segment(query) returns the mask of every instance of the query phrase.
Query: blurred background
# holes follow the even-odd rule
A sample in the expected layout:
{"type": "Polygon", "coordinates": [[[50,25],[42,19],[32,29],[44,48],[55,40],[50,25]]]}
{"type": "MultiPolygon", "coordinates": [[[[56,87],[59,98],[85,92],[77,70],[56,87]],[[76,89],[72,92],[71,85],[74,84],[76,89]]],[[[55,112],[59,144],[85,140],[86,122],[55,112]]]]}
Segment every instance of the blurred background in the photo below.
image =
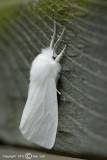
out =
{"type": "Polygon", "coordinates": [[[88,159],[107,159],[107,1],[105,0],[37,0],[0,0],[0,142],[1,153],[9,153],[6,148],[10,148],[15,153],[21,151],[27,147],[27,151],[31,149],[42,151],[46,154],[47,153],[59,154],[88,159]],[[66,26],[66,30],[62,41],[57,51],[58,54],[66,43],[67,45],[67,49],[61,61],[62,70],[58,85],[58,89],[62,94],[58,96],[59,112],[59,118],[57,135],[54,148],[50,151],[45,150],[35,145],[24,139],[19,130],[19,126],[22,113],[27,97],[29,78],[29,73],[32,60],[41,52],[41,49],[49,46],[50,40],[53,33],[54,16],[57,24],[57,33],[56,40],[62,31],[63,26],[66,26]],[[18,150],[14,150],[13,146],[17,146],[18,150]]]}

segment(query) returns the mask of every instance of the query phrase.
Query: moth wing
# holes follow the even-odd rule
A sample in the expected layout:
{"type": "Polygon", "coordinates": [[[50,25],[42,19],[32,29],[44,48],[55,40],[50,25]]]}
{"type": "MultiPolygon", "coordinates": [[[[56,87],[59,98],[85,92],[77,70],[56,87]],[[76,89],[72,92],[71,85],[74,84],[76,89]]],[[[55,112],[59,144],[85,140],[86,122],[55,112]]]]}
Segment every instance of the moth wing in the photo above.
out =
{"type": "MultiPolygon", "coordinates": [[[[20,129],[25,138],[29,140],[34,143],[46,148],[51,149],[53,146],[55,142],[56,135],[58,123],[58,108],[57,101],[56,84],[55,79],[53,75],[53,68],[50,67],[48,63],[48,65],[42,62],[40,66],[40,61],[38,66],[36,61],[36,68],[38,68],[40,72],[41,73],[36,73],[38,74],[33,77],[31,74],[31,80],[30,84],[28,97],[23,113],[20,126],[20,129]],[[42,74],[45,72],[46,70],[46,74],[42,74]],[[40,75],[40,79],[39,77],[40,75]]],[[[32,66],[32,68],[31,72],[34,72],[32,71],[35,66],[32,66]]]]}

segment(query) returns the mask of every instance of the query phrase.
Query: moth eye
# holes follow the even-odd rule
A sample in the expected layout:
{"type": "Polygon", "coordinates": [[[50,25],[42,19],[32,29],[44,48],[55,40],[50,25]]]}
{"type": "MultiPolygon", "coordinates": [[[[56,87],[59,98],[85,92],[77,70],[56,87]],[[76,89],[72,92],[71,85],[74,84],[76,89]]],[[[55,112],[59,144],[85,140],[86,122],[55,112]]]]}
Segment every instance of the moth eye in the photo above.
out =
{"type": "Polygon", "coordinates": [[[55,59],[54,55],[52,58],[55,60],[55,59]]]}

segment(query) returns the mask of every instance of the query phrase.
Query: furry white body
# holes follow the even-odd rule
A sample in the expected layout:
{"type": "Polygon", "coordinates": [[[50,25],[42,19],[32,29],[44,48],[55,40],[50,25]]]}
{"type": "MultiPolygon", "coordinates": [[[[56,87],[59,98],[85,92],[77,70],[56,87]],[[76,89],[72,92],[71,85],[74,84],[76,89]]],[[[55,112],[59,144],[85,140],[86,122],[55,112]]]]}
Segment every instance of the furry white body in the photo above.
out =
{"type": "Polygon", "coordinates": [[[58,63],[49,55],[53,51],[48,48],[43,50],[43,53],[38,55],[34,60],[31,67],[30,76],[30,83],[29,88],[28,97],[23,113],[20,126],[20,129],[22,133],[25,137],[26,138],[32,142],[49,149],[53,147],[55,141],[58,123],[58,109],[57,98],[56,81],[58,74],[59,71],[60,73],[60,64],[58,63]]]}

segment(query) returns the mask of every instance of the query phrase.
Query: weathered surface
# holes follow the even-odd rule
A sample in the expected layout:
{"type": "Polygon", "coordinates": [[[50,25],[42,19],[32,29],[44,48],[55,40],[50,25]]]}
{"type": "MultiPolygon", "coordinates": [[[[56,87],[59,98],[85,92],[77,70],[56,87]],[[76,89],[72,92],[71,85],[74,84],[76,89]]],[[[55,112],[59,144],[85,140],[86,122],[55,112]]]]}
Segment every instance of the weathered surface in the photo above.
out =
{"type": "Polygon", "coordinates": [[[57,35],[59,35],[62,30],[62,25],[66,25],[66,32],[64,37],[64,41],[59,48],[59,52],[66,42],[68,47],[61,62],[63,67],[58,86],[59,91],[61,91],[61,96],[58,96],[59,108],[59,123],[57,136],[55,146],[53,150],[71,155],[77,156],[88,157],[107,158],[107,91],[107,19],[107,0],[66,0],[62,1],[58,0],[36,0],[22,6],[20,3],[13,4],[6,6],[4,4],[0,13],[0,66],[0,110],[0,139],[1,141],[13,144],[29,145],[30,143],[24,140],[18,129],[22,112],[27,96],[29,77],[29,71],[31,62],[36,55],[40,53],[41,49],[48,46],[50,41],[50,38],[53,32],[53,18],[55,17],[57,24],[57,35]],[[72,59],[72,55],[78,55],[72,59]]]}

